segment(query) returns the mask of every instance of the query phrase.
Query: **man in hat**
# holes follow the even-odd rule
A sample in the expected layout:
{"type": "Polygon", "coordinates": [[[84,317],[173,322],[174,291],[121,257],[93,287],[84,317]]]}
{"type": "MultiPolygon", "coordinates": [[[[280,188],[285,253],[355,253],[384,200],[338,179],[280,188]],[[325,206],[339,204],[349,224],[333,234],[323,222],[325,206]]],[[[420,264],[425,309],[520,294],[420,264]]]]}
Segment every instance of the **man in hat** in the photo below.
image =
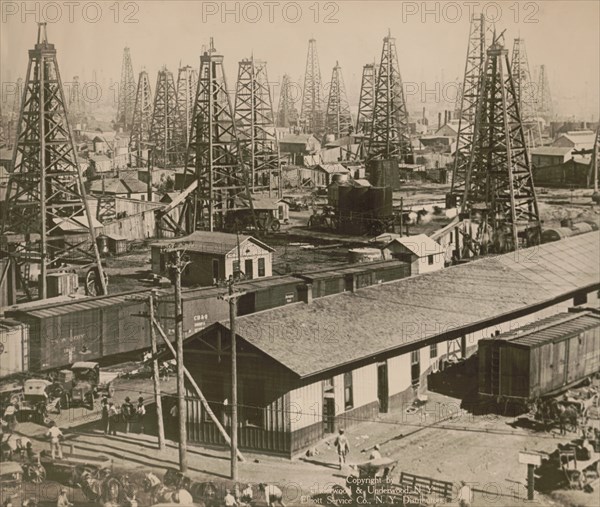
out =
{"type": "Polygon", "coordinates": [[[66,488],[62,488],[58,497],[57,502],[57,507],[71,507],[74,505],[69,501],[66,488]]]}
{"type": "Polygon", "coordinates": [[[113,402],[109,402],[108,411],[108,434],[117,436],[116,424],[117,426],[118,412],[113,402]]]}
{"type": "Polygon", "coordinates": [[[50,427],[46,434],[46,436],[50,438],[51,450],[51,456],[53,461],[57,457],[62,460],[63,458],[62,448],[60,444],[60,440],[63,436],[62,431],[57,427],[55,422],[53,421],[50,423],[50,427]]]}
{"type": "Polygon", "coordinates": [[[241,497],[241,501],[246,504],[250,505],[253,499],[253,494],[252,485],[248,483],[245,488],[242,492],[241,497]]]}
{"type": "Polygon", "coordinates": [[[349,443],[343,429],[339,428],[339,433],[335,440],[334,444],[337,450],[339,462],[339,469],[342,470],[342,466],[346,463],[346,457],[349,452],[349,443]]]}
{"type": "Polygon", "coordinates": [[[236,507],[238,504],[235,498],[230,489],[226,489],[226,494],[224,498],[224,503],[225,507],[236,507]]]}
{"type": "Polygon", "coordinates": [[[123,420],[125,424],[125,433],[129,433],[131,419],[133,414],[133,405],[129,397],[126,397],[124,402],[121,406],[121,413],[123,420]]]}
{"type": "Polygon", "coordinates": [[[276,503],[282,507],[286,507],[282,500],[283,494],[281,490],[275,485],[271,485],[262,483],[258,486],[260,491],[264,492],[266,500],[268,507],[272,507],[276,503]]]}
{"type": "Polygon", "coordinates": [[[139,425],[139,431],[140,433],[144,433],[146,411],[144,403],[144,398],[140,396],[138,399],[138,404],[136,408],[136,414],[138,419],[139,425]]]}

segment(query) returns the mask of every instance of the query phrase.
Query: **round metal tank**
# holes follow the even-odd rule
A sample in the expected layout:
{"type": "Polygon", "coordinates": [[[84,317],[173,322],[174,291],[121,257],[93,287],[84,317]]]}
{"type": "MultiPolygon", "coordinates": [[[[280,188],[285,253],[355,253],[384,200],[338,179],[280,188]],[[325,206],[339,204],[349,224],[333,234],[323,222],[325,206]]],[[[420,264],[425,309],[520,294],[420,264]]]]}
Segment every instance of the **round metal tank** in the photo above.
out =
{"type": "Polygon", "coordinates": [[[387,217],[393,214],[392,192],[391,187],[371,187],[369,190],[369,200],[368,198],[369,209],[374,217],[387,217]]]}
{"type": "Polygon", "coordinates": [[[338,209],[345,211],[352,209],[352,203],[351,198],[353,187],[349,186],[339,185],[337,189],[338,209]]]}
{"type": "Polygon", "coordinates": [[[573,224],[572,229],[573,230],[575,234],[582,234],[586,233],[591,232],[594,230],[592,226],[588,223],[582,222],[578,222],[580,223],[573,224]]]}
{"type": "Polygon", "coordinates": [[[368,210],[368,197],[369,187],[353,187],[350,193],[350,204],[347,209],[351,211],[358,212],[364,212],[368,210]]]}
{"type": "Polygon", "coordinates": [[[382,260],[383,256],[381,250],[374,248],[357,248],[355,249],[350,249],[348,253],[349,255],[349,262],[353,263],[372,262],[382,260]]]}
{"type": "Polygon", "coordinates": [[[588,224],[591,226],[593,231],[597,231],[599,228],[597,223],[593,221],[589,220],[590,221],[584,221],[582,222],[588,224]]]}
{"type": "Polygon", "coordinates": [[[333,207],[336,208],[338,207],[338,193],[339,185],[334,181],[333,183],[329,185],[327,190],[328,192],[328,205],[333,207]]]}
{"type": "Polygon", "coordinates": [[[574,235],[574,231],[568,228],[560,227],[562,228],[557,228],[547,229],[543,231],[542,236],[542,243],[546,243],[560,240],[574,235]]]}

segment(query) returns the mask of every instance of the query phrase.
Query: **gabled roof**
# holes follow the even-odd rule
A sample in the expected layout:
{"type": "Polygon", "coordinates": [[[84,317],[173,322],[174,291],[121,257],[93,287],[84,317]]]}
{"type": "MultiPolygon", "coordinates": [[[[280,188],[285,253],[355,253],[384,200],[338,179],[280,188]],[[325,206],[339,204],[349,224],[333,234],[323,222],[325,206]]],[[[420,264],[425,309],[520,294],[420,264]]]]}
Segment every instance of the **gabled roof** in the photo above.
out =
{"type": "Polygon", "coordinates": [[[129,189],[127,188],[119,178],[104,178],[103,180],[101,179],[93,180],[90,185],[90,192],[100,194],[103,192],[116,195],[121,194],[126,194],[130,193],[129,189]]]}
{"type": "MultiPolygon", "coordinates": [[[[238,242],[238,235],[229,233],[202,231],[197,231],[185,237],[155,242],[150,245],[154,247],[164,247],[168,245],[180,243],[185,244],[185,250],[195,252],[203,253],[226,254],[237,248],[238,242]]],[[[239,235],[240,248],[245,242],[250,241],[271,252],[276,250],[251,236],[239,235]]]]}
{"type": "MultiPolygon", "coordinates": [[[[485,258],[439,271],[314,300],[311,304],[298,303],[238,318],[236,324],[238,335],[300,377],[305,378],[343,367],[351,368],[355,362],[370,361],[378,355],[390,357],[419,343],[441,336],[446,338],[485,329],[494,318],[496,323],[510,321],[520,311],[533,306],[541,307],[572,298],[575,292],[597,290],[600,286],[600,266],[597,261],[600,241],[600,232],[592,232],[508,254],[485,258]]],[[[223,321],[216,325],[228,329],[228,321],[223,321]]],[[[194,340],[209,328],[189,338],[194,340]]]]}
{"type": "Polygon", "coordinates": [[[548,146],[546,147],[540,147],[531,149],[531,154],[534,155],[560,156],[564,156],[572,152],[574,148],[566,147],[558,147],[548,146]]]}
{"type": "Polygon", "coordinates": [[[406,236],[393,238],[385,248],[389,248],[392,244],[397,243],[403,246],[419,258],[428,256],[429,255],[443,253],[444,250],[442,246],[425,234],[419,234],[412,236],[406,236]]]}
{"type": "Polygon", "coordinates": [[[131,178],[124,178],[120,181],[128,188],[130,192],[135,193],[142,193],[147,192],[148,186],[144,183],[137,179],[131,178]]]}
{"type": "Polygon", "coordinates": [[[280,139],[279,143],[292,144],[300,144],[307,145],[311,139],[318,140],[311,134],[286,134],[280,139]]]}
{"type": "Polygon", "coordinates": [[[341,164],[337,163],[325,163],[319,164],[314,169],[319,169],[329,174],[346,174],[350,172],[348,169],[341,164]]]}

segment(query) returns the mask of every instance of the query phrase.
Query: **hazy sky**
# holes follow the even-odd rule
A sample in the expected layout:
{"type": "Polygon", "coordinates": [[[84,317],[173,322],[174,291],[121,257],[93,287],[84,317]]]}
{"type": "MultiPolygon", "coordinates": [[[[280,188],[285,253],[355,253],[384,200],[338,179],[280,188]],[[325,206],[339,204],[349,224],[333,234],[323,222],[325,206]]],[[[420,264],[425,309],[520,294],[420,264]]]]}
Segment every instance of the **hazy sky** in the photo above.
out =
{"type": "MultiPolygon", "coordinates": [[[[507,48],[512,49],[512,40],[519,36],[525,39],[531,70],[543,63],[548,69],[553,97],[561,102],[561,111],[598,118],[600,79],[600,3],[596,0],[545,1],[455,2],[367,1],[347,0],[332,2],[322,1],[222,2],[145,0],[130,2],[124,0],[16,2],[0,0],[2,6],[1,61],[0,77],[6,94],[6,83],[25,76],[28,51],[36,41],[36,21],[48,21],[48,39],[56,45],[63,81],[70,81],[75,74],[83,81],[91,81],[94,69],[100,80],[119,80],[123,47],[130,46],[135,76],[143,68],[149,71],[153,89],[157,70],[164,64],[175,73],[180,62],[198,67],[201,50],[212,35],[218,53],[224,55],[229,87],[234,87],[238,61],[254,52],[254,56],[267,61],[270,81],[279,81],[284,72],[297,82],[303,74],[309,37],[316,38],[323,81],[328,81],[336,59],[342,67],[351,103],[357,101],[363,64],[379,59],[383,37],[389,28],[396,39],[403,80],[433,91],[435,82],[462,80],[467,41],[470,9],[496,20],[498,31],[506,29],[507,48]]],[[[420,98],[416,90],[412,101],[420,98]]]]}

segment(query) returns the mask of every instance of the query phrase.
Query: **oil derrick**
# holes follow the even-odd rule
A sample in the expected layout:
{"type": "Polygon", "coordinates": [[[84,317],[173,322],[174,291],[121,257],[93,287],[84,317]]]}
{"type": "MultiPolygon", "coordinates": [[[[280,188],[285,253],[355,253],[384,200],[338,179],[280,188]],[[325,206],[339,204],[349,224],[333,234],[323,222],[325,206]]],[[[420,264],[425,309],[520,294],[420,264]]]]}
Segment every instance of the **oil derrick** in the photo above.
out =
{"type": "Polygon", "coordinates": [[[117,125],[126,131],[130,130],[132,123],[135,104],[136,92],[136,84],[134,78],[133,70],[129,48],[125,46],[123,55],[121,75],[121,80],[119,88],[118,102],[117,125]]]}
{"type": "Polygon", "coordinates": [[[83,108],[83,101],[81,98],[81,92],[79,84],[79,77],[74,75],[72,85],[69,91],[69,99],[68,103],[70,116],[76,120],[80,120],[84,113],[83,108]]]}
{"type": "Polygon", "coordinates": [[[129,148],[130,152],[134,158],[132,161],[132,167],[146,167],[148,160],[144,158],[143,154],[148,145],[149,141],[153,107],[151,88],[148,73],[144,70],[139,73],[138,83],[129,148]]]}
{"type": "MultiPolygon", "coordinates": [[[[188,217],[187,231],[191,232],[198,228],[212,230],[224,228],[226,215],[231,210],[246,209],[239,199],[249,199],[247,175],[239,155],[237,135],[235,128],[233,111],[229,97],[223,65],[224,56],[216,54],[212,40],[209,50],[202,55],[189,145],[187,153],[186,171],[195,170],[195,180],[182,194],[194,196],[193,209],[187,209],[180,217],[188,217]]],[[[177,230],[182,231],[181,222],[177,230]]],[[[167,223],[173,223],[165,216],[167,223]]]]}
{"type": "Polygon", "coordinates": [[[341,69],[337,61],[335,67],[333,68],[326,114],[326,132],[329,134],[335,134],[336,138],[346,136],[351,134],[353,130],[353,123],[341,69]]]}
{"type": "Polygon", "coordinates": [[[7,131],[6,135],[8,139],[9,145],[12,145],[15,141],[17,133],[16,132],[21,106],[21,101],[23,94],[23,79],[18,77],[16,84],[16,90],[12,105],[12,110],[9,114],[7,124],[7,131]]]}
{"type": "Polygon", "coordinates": [[[554,113],[552,99],[545,65],[541,65],[538,80],[538,85],[537,89],[538,93],[537,102],[538,107],[537,108],[539,114],[548,122],[554,117],[554,113]]]}
{"type": "Polygon", "coordinates": [[[196,92],[198,77],[197,72],[190,66],[180,67],[178,73],[177,88],[178,130],[177,135],[182,142],[181,151],[185,153],[189,139],[192,120],[194,101],[196,92]]]}
{"type": "Polygon", "coordinates": [[[537,100],[536,93],[536,86],[532,81],[529,66],[525,43],[524,39],[516,38],[514,41],[511,65],[511,68],[517,101],[527,141],[528,148],[533,148],[542,144],[541,131],[537,117],[536,104],[537,100]]]}
{"type": "Polygon", "coordinates": [[[321,75],[315,39],[310,39],[307,56],[300,121],[305,131],[314,134],[318,137],[323,133],[324,127],[324,119],[321,75]]]}
{"type": "Polygon", "coordinates": [[[475,121],[473,148],[465,180],[465,190],[461,212],[465,216],[469,216],[477,228],[473,250],[478,254],[501,253],[516,250],[522,245],[529,246],[540,244],[541,228],[537,202],[533,182],[531,165],[518,104],[518,99],[509,63],[508,52],[496,38],[488,50],[475,121]]]}
{"type": "Polygon", "coordinates": [[[183,141],[180,136],[177,127],[178,116],[177,101],[177,95],[174,82],[173,74],[164,67],[158,73],[149,139],[152,146],[152,165],[163,168],[175,167],[183,161],[183,141]]]}
{"type": "Polygon", "coordinates": [[[456,96],[454,114],[454,118],[459,119],[460,122],[460,120],[462,111],[463,93],[463,83],[457,81],[457,92],[456,96]]]}
{"type": "Polygon", "coordinates": [[[487,31],[485,18],[483,14],[479,16],[473,15],[471,19],[464,77],[460,94],[461,102],[457,113],[459,122],[451,191],[451,201],[450,206],[454,206],[464,193],[465,179],[473,143],[473,129],[480,93],[480,89],[485,63],[487,43],[487,31]]]}
{"type": "Polygon", "coordinates": [[[298,112],[295,106],[295,101],[292,95],[292,84],[289,75],[284,74],[281,86],[281,91],[277,116],[277,126],[286,128],[298,126],[298,112]]]}
{"type": "Polygon", "coordinates": [[[17,267],[21,284],[31,299],[28,284],[28,271],[31,263],[40,264],[41,272],[38,297],[43,300],[48,296],[47,275],[67,261],[75,260],[96,266],[89,272],[95,280],[95,293],[106,293],[106,280],[103,273],[89,208],[86,199],[67,114],[66,100],[59,72],[55,47],[47,41],[46,23],[39,23],[37,40],[34,49],[30,50],[24,97],[18,121],[16,149],[13,156],[14,170],[9,176],[7,192],[6,212],[3,218],[1,235],[3,255],[8,255],[17,267]],[[65,234],[62,230],[74,230],[84,234],[65,234]]]}
{"type": "Polygon", "coordinates": [[[252,58],[239,61],[239,65],[235,104],[235,121],[241,154],[248,173],[248,184],[251,192],[269,192],[269,196],[281,197],[281,167],[277,139],[275,133],[274,116],[267,72],[266,62],[252,58]]]}
{"type": "Polygon", "coordinates": [[[395,159],[407,162],[412,155],[412,150],[409,133],[408,116],[396,50],[395,38],[388,34],[383,41],[382,54],[376,81],[375,98],[368,149],[367,160],[380,160],[395,159]]]}
{"type": "Polygon", "coordinates": [[[363,67],[356,128],[355,133],[361,135],[361,140],[357,156],[358,159],[364,159],[368,150],[367,146],[370,136],[375,98],[375,90],[377,78],[377,69],[375,64],[365,64],[363,67]]]}

